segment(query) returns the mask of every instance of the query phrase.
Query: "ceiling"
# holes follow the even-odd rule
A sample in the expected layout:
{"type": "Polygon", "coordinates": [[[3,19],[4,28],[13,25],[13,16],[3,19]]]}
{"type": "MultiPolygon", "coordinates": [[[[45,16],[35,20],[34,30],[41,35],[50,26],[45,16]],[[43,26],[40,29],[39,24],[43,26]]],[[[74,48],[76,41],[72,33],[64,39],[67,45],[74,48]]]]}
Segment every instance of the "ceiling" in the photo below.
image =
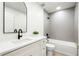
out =
{"type": "Polygon", "coordinates": [[[26,4],[25,6],[24,2],[5,2],[5,6],[11,8],[12,8],[19,11],[26,13],[26,4]]]}
{"type": "Polygon", "coordinates": [[[61,8],[60,10],[69,8],[74,7],[76,3],[74,2],[40,2],[37,4],[40,4],[45,10],[46,11],[49,13],[51,13],[59,10],[55,9],[58,7],[62,7],[61,8]]]}

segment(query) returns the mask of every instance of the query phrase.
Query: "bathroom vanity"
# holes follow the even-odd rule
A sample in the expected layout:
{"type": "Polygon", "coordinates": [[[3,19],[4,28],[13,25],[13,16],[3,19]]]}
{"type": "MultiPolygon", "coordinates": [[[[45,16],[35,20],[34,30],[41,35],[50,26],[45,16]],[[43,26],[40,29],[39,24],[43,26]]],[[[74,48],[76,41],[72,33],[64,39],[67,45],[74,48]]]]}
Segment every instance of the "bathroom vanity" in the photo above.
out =
{"type": "Polygon", "coordinates": [[[40,37],[38,39],[37,38],[33,38],[33,39],[31,38],[29,39],[29,41],[28,41],[28,38],[25,39],[24,37],[24,40],[20,40],[20,41],[16,40],[15,41],[9,41],[9,43],[4,43],[2,46],[0,46],[0,54],[1,56],[45,56],[46,55],[46,39],[44,37],[40,37]],[[3,48],[3,50],[1,50],[1,48],[3,48]],[[4,46],[4,45],[6,45],[4,46]],[[8,44],[9,44],[9,45],[8,44]],[[8,46],[7,46],[8,45],[8,46]],[[4,48],[5,48],[5,49],[4,48]]]}
{"type": "MultiPolygon", "coordinates": [[[[46,38],[44,36],[40,36],[36,35],[37,36],[33,35],[35,36],[26,36],[22,35],[27,32],[27,7],[25,3],[23,2],[4,2],[3,5],[3,33],[6,34],[17,34],[18,32],[18,34],[17,38],[19,39],[2,39],[0,42],[0,56],[42,56],[46,55],[46,38]],[[21,34],[22,32],[23,34],[21,34]]],[[[34,32],[36,30],[35,28],[34,32]]],[[[38,32],[40,32],[39,30],[38,32]]]]}

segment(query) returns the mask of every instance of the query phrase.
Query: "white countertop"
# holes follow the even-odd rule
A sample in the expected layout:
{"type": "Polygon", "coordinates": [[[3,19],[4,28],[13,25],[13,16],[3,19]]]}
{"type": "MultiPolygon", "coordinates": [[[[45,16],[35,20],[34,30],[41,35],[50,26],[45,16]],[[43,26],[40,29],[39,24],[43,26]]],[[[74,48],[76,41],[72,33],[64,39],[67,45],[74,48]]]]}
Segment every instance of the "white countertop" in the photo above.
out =
{"type": "Polygon", "coordinates": [[[15,50],[22,47],[35,42],[45,38],[47,37],[41,36],[32,36],[34,37],[30,36],[25,36],[27,37],[21,38],[19,41],[18,39],[14,40],[9,40],[1,41],[0,44],[0,55],[2,55],[15,50]]]}

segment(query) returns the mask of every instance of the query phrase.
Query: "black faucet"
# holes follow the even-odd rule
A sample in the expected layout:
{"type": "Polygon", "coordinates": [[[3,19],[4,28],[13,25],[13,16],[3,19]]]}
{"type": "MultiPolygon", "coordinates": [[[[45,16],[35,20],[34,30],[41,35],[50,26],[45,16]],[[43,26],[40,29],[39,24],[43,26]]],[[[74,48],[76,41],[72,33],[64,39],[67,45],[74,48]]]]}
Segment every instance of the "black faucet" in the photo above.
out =
{"type": "Polygon", "coordinates": [[[19,40],[21,36],[22,37],[23,36],[19,33],[23,33],[22,29],[19,29],[18,34],[18,38],[19,40]]]}

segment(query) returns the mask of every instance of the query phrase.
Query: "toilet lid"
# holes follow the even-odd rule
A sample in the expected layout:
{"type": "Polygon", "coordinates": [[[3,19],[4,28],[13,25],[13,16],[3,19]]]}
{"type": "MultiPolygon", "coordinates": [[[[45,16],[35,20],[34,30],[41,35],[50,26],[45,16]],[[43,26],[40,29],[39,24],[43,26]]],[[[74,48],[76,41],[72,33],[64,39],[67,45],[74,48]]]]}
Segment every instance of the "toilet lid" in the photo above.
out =
{"type": "Polygon", "coordinates": [[[55,48],[55,45],[53,44],[46,44],[46,47],[55,48]]]}

